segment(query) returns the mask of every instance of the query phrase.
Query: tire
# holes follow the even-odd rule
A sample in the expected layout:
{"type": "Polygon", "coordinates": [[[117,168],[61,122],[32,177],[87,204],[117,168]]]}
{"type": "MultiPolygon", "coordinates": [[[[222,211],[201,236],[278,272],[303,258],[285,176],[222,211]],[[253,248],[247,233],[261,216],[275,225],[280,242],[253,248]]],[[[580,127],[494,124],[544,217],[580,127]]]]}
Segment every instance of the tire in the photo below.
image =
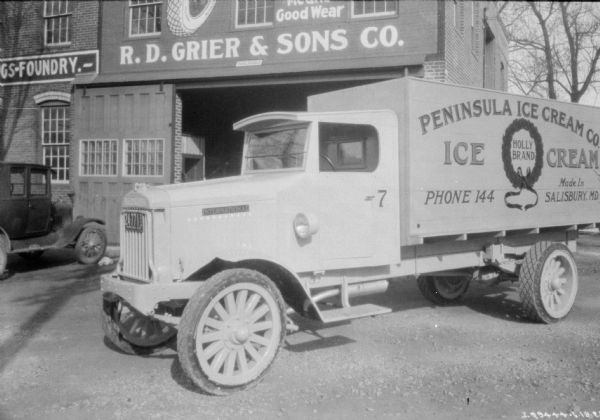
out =
{"type": "Polygon", "coordinates": [[[441,305],[448,305],[456,302],[461,299],[468,289],[470,284],[471,278],[467,276],[462,277],[442,276],[420,276],[417,280],[418,287],[423,296],[434,304],[441,305]]]}
{"type": "Polygon", "coordinates": [[[91,225],[83,229],[80,234],[75,245],[75,253],[78,261],[83,264],[96,264],[104,255],[107,244],[106,236],[104,228],[98,225],[91,225]]]}
{"type": "Polygon", "coordinates": [[[525,316],[532,320],[545,323],[554,323],[566,317],[572,308],[578,289],[578,280],[577,267],[572,254],[566,246],[560,243],[544,242],[538,242],[529,249],[521,266],[519,276],[519,292],[525,316]]]}
{"type": "Polygon", "coordinates": [[[110,342],[120,350],[127,354],[148,355],[157,353],[165,349],[174,346],[177,332],[175,328],[149,317],[143,315],[127,305],[120,301],[113,302],[103,299],[102,314],[102,325],[105,336],[110,342]]]}
{"type": "Polygon", "coordinates": [[[8,246],[7,239],[3,236],[5,235],[0,234],[0,275],[1,277],[4,273],[6,268],[8,256],[8,246]]]}
{"type": "Polygon", "coordinates": [[[37,251],[23,252],[18,253],[19,256],[24,259],[29,261],[33,261],[37,260],[41,257],[44,252],[43,250],[35,250],[37,251]]]}
{"type": "Polygon", "coordinates": [[[229,269],[210,277],[196,292],[185,307],[179,327],[177,346],[179,360],[183,370],[196,386],[208,394],[217,395],[225,395],[254,386],[262,379],[271,366],[276,357],[286,333],[285,307],[280,292],[270,279],[256,271],[245,269],[229,269]]]}

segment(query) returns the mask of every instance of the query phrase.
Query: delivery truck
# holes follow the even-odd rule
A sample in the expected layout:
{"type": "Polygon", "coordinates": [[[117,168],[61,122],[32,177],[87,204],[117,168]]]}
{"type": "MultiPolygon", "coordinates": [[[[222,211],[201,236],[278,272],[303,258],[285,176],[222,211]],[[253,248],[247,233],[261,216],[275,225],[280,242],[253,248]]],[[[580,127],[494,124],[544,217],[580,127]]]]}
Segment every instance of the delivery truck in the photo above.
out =
{"type": "Polygon", "coordinates": [[[175,342],[182,369],[205,393],[223,395],[254,385],[265,375],[278,353],[287,330],[292,330],[291,312],[327,323],[390,312],[390,308],[369,301],[370,296],[387,291],[390,279],[415,279],[424,297],[440,305],[457,302],[474,280],[490,284],[508,280],[517,284],[524,314],[533,321],[552,324],[568,316],[578,290],[577,266],[573,258],[579,229],[595,227],[600,218],[600,112],[597,108],[411,78],[401,78],[308,97],[306,112],[272,112],[248,117],[233,126],[245,133],[241,175],[221,179],[153,187],[139,185],[123,198],[120,227],[120,259],[115,272],[102,277],[104,332],[112,343],[127,353],[149,354],[175,342]]]}

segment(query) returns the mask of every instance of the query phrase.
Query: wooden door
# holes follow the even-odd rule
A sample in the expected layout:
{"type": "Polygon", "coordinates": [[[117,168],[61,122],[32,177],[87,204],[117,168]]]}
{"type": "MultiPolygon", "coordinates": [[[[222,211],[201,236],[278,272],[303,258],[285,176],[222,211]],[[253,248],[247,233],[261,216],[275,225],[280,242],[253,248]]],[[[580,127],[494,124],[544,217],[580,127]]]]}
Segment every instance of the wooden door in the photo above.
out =
{"type": "Polygon", "coordinates": [[[75,89],[75,111],[73,145],[74,171],[73,184],[75,192],[74,203],[74,216],[81,215],[100,218],[106,222],[108,243],[119,243],[119,217],[122,198],[136,183],[163,184],[171,182],[171,174],[173,126],[173,85],[145,85],[105,88],[75,89]]]}

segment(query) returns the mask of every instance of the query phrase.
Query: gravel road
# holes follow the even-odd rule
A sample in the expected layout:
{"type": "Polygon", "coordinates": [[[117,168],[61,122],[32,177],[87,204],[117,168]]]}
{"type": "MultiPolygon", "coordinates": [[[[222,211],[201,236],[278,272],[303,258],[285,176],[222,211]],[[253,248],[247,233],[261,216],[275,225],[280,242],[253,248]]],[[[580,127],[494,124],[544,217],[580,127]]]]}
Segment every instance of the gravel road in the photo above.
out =
{"type": "Polygon", "coordinates": [[[77,265],[72,255],[63,251],[48,252],[37,264],[28,265],[11,255],[9,262],[10,276],[0,281],[0,419],[168,419],[233,418],[280,419],[336,418],[451,419],[600,418],[600,236],[582,236],[576,256],[580,278],[580,291],[573,310],[565,321],[552,325],[534,324],[522,318],[515,285],[505,284],[488,289],[474,283],[460,305],[435,308],[421,296],[413,280],[396,280],[381,301],[392,306],[393,313],[325,326],[299,319],[300,331],[288,336],[276,362],[264,381],[253,389],[227,397],[212,397],[199,393],[183,375],[174,349],[152,357],[129,356],[112,349],[103,339],[99,314],[99,275],[115,268],[77,265]]]}

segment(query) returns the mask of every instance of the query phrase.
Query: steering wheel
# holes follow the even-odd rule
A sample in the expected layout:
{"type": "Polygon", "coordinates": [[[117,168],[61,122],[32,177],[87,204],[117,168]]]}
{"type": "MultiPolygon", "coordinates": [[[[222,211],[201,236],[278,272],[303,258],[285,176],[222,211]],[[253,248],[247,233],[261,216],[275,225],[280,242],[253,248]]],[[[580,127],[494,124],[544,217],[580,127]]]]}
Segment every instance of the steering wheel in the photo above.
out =
{"type": "Polygon", "coordinates": [[[336,171],[336,168],[331,159],[327,156],[323,154],[320,154],[320,158],[321,158],[328,163],[332,170],[332,171],[336,171]]]}

